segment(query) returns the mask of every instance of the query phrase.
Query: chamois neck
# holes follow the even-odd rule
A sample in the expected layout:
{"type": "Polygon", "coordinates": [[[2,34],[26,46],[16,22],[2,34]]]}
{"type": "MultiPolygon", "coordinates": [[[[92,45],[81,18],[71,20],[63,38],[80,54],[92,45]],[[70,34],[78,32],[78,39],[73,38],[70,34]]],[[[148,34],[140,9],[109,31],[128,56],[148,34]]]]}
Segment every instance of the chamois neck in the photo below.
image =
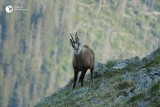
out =
{"type": "Polygon", "coordinates": [[[80,45],[78,50],[74,50],[74,54],[77,55],[79,55],[82,49],[80,45]]]}

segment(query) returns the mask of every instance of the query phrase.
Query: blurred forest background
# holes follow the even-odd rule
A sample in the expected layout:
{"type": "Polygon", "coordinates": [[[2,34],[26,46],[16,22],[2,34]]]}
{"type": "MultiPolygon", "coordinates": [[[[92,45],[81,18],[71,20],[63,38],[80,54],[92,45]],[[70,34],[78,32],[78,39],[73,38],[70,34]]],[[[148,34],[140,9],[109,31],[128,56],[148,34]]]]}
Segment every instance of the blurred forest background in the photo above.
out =
{"type": "Polygon", "coordinates": [[[66,85],[73,76],[73,72],[71,63],[72,57],[72,48],[69,41],[70,36],[69,33],[73,34],[77,31],[82,44],[88,44],[94,51],[96,55],[96,61],[105,63],[109,60],[127,58],[134,56],[142,57],[143,56],[156,48],[160,40],[160,0],[1,0],[0,3],[0,107],[32,107],[41,99],[55,92],[58,88],[66,85]],[[5,12],[6,5],[19,6],[30,9],[27,11],[14,11],[10,14],[5,12]]]}

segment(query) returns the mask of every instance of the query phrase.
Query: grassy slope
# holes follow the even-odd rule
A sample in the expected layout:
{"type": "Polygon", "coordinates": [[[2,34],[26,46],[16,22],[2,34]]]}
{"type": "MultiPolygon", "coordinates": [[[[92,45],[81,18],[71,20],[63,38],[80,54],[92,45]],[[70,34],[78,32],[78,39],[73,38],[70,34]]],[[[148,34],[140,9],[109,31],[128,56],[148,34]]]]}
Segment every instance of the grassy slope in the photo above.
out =
{"type": "Polygon", "coordinates": [[[158,76],[154,76],[154,79],[149,79],[152,80],[150,85],[148,82],[149,86],[145,89],[144,89],[137,91],[135,91],[139,89],[137,87],[139,83],[141,78],[139,78],[141,74],[145,78],[143,79],[149,81],[143,75],[145,74],[149,75],[155,71],[159,72],[160,68],[160,51],[155,50],[152,54],[150,54],[151,58],[146,56],[141,60],[137,57],[129,59],[123,60],[110,61],[106,64],[102,64],[100,65],[104,67],[95,68],[95,75],[94,84],[91,84],[90,75],[90,74],[86,75],[85,80],[84,87],[82,87],[78,83],[75,90],[71,90],[73,81],[72,79],[68,84],[68,85],[63,88],[58,90],[57,92],[52,95],[48,97],[43,99],[40,103],[35,106],[38,107],[56,107],[54,106],[61,107],[78,107],[85,106],[83,107],[94,106],[109,106],[118,107],[123,106],[121,107],[128,106],[140,106],[159,107],[160,105],[160,74],[155,74],[158,76]],[[119,63],[125,63],[128,65],[118,68],[114,66],[119,63]],[[96,76],[98,72],[100,75],[96,76]]]}

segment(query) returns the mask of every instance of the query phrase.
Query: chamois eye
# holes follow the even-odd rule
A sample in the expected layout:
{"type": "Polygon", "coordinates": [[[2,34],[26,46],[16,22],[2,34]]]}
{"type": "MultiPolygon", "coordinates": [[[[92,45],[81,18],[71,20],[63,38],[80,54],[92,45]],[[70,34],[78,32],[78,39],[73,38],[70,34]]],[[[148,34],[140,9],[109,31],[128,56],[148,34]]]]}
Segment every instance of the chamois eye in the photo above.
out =
{"type": "Polygon", "coordinates": [[[73,48],[75,48],[75,46],[76,45],[72,44],[73,48]]]}

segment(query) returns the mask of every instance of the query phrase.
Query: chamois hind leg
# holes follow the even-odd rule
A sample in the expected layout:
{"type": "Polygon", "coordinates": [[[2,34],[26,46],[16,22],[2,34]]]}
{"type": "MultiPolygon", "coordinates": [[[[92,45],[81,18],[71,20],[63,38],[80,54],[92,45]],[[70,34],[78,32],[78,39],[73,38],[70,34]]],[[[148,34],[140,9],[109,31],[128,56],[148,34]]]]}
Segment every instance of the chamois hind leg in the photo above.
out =
{"type": "Polygon", "coordinates": [[[95,68],[91,68],[90,70],[91,74],[91,81],[93,84],[93,69],[95,68]]]}
{"type": "Polygon", "coordinates": [[[80,78],[81,82],[81,86],[83,86],[83,82],[85,74],[86,74],[87,70],[83,70],[85,71],[82,71],[80,78]]]}
{"type": "Polygon", "coordinates": [[[76,84],[78,73],[78,71],[74,71],[74,82],[72,90],[73,89],[74,89],[76,84]]]}

